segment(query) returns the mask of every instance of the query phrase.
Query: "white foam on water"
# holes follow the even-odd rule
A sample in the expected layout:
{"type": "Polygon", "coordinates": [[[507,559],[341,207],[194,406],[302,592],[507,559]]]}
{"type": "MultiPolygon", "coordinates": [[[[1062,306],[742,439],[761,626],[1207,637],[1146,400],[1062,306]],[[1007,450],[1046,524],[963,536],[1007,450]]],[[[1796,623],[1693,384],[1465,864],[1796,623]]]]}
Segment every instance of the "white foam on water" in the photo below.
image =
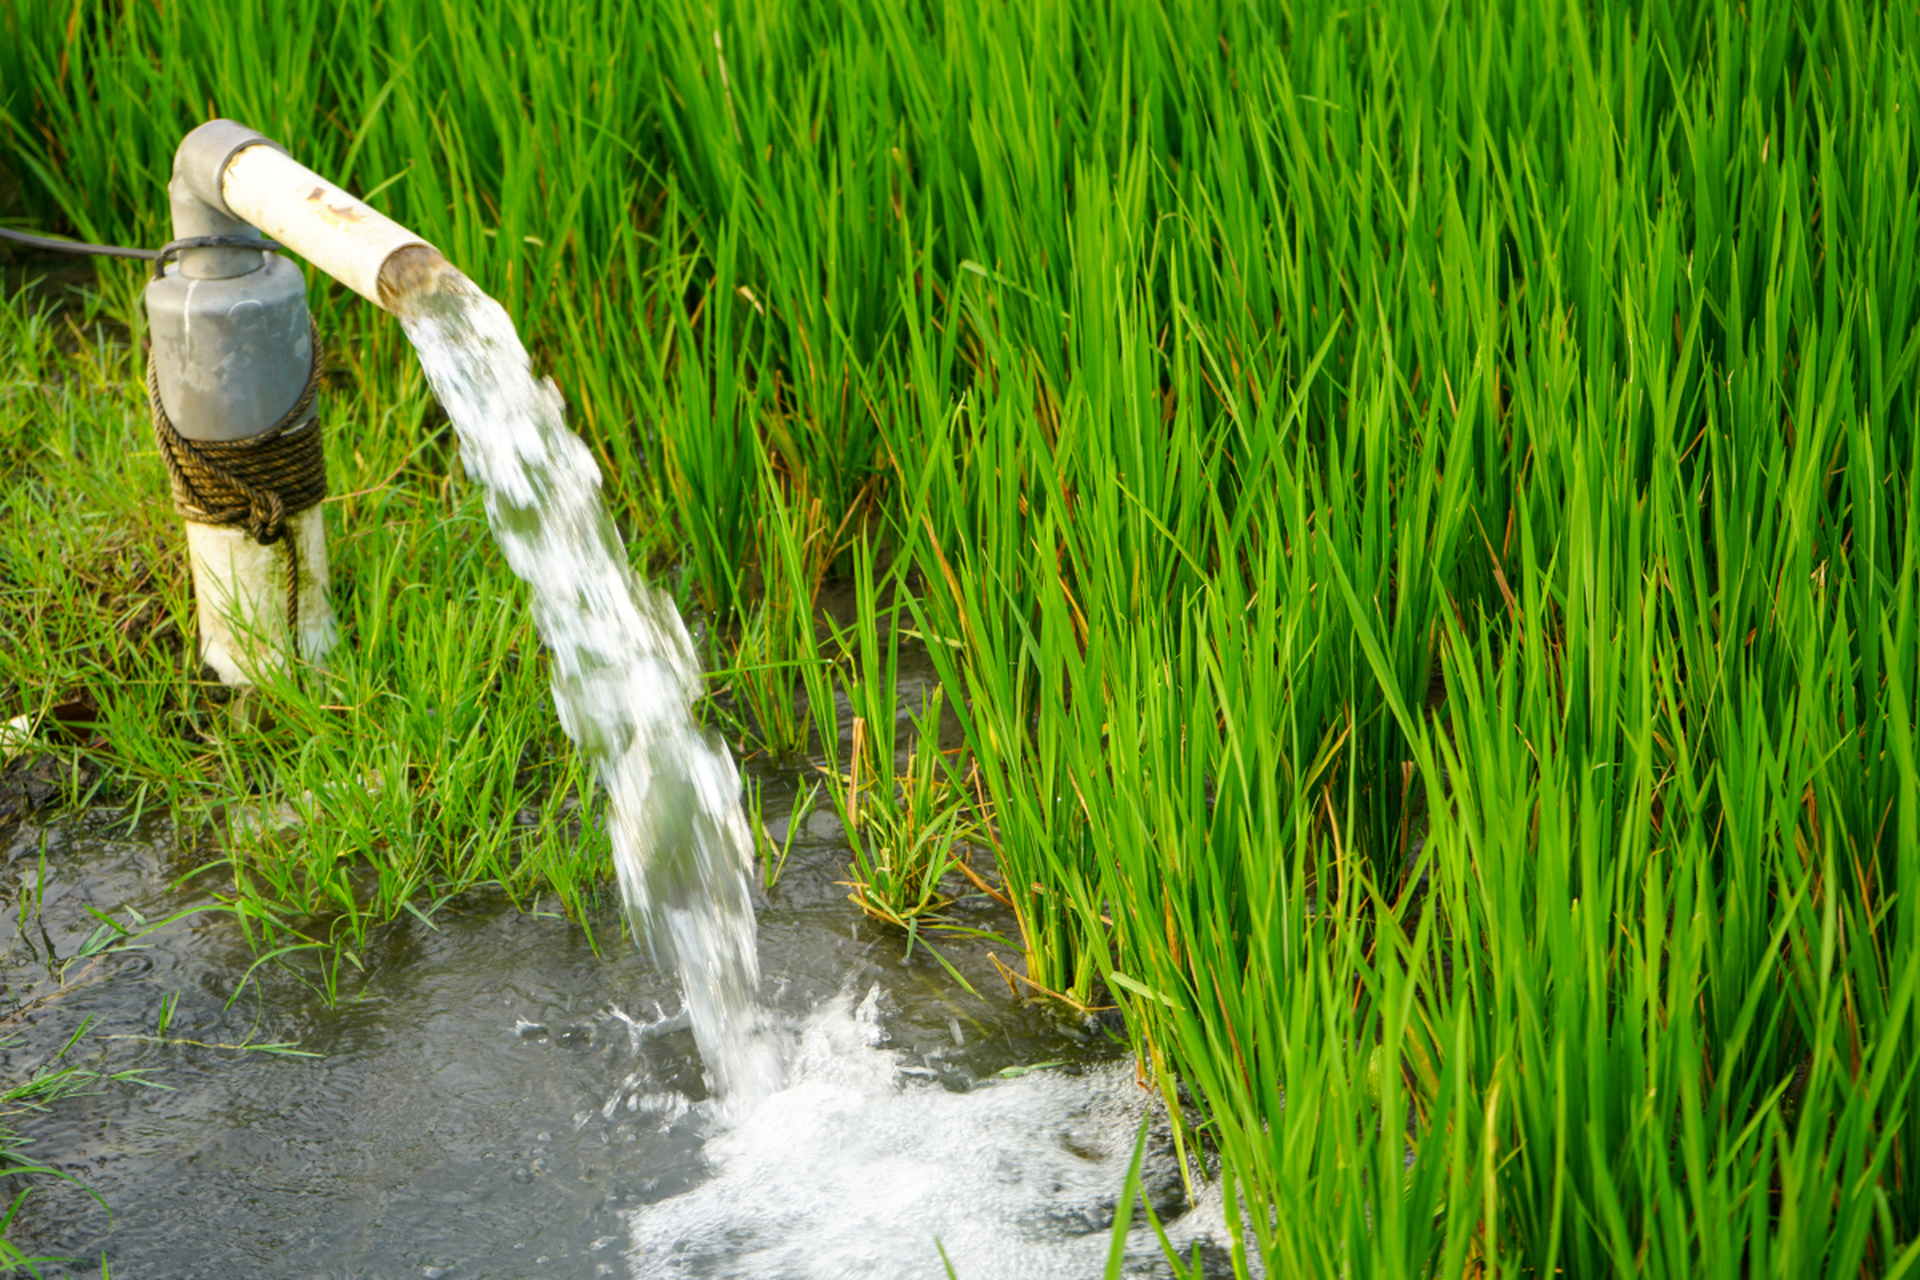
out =
{"type": "Polygon", "coordinates": [[[592,453],[564,424],[561,399],[549,380],[534,378],[529,357],[505,311],[450,268],[437,285],[401,300],[399,317],[458,436],[465,469],[483,490],[490,525],[509,567],[531,587],[534,618],[552,657],[552,687],[563,728],[590,758],[610,798],[611,841],[622,893],[635,929],[677,971],[702,1057],[717,1093],[743,1106],[779,1087],[779,1062],[765,1036],[749,881],[751,849],[736,770],[723,745],[695,725],[689,708],[701,691],[701,675],[691,640],[670,600],[634,576],[599,492],[600,478],[592,453]]]}
{"type": "MultiPolygon", "coordinates": [[[[856,1008],[845,996],[828,1002],[804,1022],[784,1087],[733,1116],[734,1124],[706,1140],[704,1155],[713,1176],[691,1190],[632,1212],[630,1274],[638,1280],[897,1280],[945,1276],[941,1248],[961,1280],[1084,1280],[1102,1275],[1110,1247],[1112,1210],[1123,1187],[1139,1129],[1153,1104],[1125,1061],[1078,1073],[1044,1070],[979,1085],[962,1094],[902,1073],[902,1056],[881,1047],[877,988],[856,1008]]],[[[1226,1237],[1219,1214],[1194,1209],[1173,1223],[1176,1241],[1226,1237]]],[[[1159,1245],[1136,1210],[1132,1254],[1142,1259],[1159,1257],[1159,1245]]]]}

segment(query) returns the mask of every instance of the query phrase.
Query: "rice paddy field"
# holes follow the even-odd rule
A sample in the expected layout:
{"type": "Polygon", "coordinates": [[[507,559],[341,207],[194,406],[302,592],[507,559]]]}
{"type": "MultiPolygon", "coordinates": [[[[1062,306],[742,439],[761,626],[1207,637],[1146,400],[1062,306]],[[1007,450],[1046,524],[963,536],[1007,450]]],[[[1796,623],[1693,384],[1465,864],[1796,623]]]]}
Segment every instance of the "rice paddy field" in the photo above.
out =
{"type": "MultiPolygon", "coordinates": [[[[968,894],[1011,908],[1005,995],[1118,1014],[1142,1080],[1167,1106],[1188,1179],[1221,1184],[1238,1275],[1903,1277],[1920,1261],[1920,766],[1920,488],[1920,11],[1870,3],[1001,3],[292,0],[277,6],[16,0],[0,9],[0,222],[146,247],[167,241],[165,184],[180,136],[215,114],[247,122],[428,239],[508,307],[595,453],[635,565],[676,595],[711,672],[702,714],[746,759],[805,778],[849,832],[848,891],[881,926],[940,948],[968,894]]],[[[327,346],[328,516],[344,642],[329,664],[264,688],[265,720],[245,730],[193,662],[191,590],[145,414],[141,264],[105,261],[79,280],[12,253],[0,302],[0,718],[32,718],[10,784],[37,769],[45,806],[165,811],[205,834],[202,874],[261,954],[337,996],[362,980],[383,926],[480,885],[587,920],[610,875],[585,769],[559,731],[534,630],[399,326],[320,276],[309,291],[327,346]],[[283,802],[308,820],[294,840],[233,816],[283,802]]]]}

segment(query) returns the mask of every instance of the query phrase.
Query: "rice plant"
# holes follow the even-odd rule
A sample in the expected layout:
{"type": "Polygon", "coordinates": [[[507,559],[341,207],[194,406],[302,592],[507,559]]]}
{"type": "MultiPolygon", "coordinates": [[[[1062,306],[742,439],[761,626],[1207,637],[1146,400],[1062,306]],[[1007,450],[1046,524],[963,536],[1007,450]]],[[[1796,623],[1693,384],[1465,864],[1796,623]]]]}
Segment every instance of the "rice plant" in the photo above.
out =
{"type": "Polygon", "coordinates": [[[945,694],[937,688],[924,696],[918,711],[904,709],[900,665],[903,628],[891,619],[883,625],[880,597],[884,584],[876,584],[872,548],[863,539],[855,550],[855,610],[842,689],[850,714],[850,745],[843,767],[830,751],[826,788],[851,846],[850,897],[869,915],[910,930],[923,921],[936,923],[966,877],[981,881],[968,864],[977,829],[973,799],[940,741],[945,694]]]}

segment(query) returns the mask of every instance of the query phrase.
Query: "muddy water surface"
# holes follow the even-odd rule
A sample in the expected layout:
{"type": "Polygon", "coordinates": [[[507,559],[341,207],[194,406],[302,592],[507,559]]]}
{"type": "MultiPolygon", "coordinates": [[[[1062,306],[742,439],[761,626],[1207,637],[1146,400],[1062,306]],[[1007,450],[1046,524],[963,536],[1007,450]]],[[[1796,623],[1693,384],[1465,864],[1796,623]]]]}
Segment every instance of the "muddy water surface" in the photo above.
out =
{"type": "MultiPolygon", "coordinates": [[[[42,1179],[11,1233],[16,1244],[77,1260],[46,1273],[137,1276],[942,1276],[941,1247],[963,1277],[1098,1275],[1115,1201],[1146,1102],[1118,1045],[1042,1006],[1014,1000],[978,943],[943,948],[979,992],[970,996],[922,949],[909,957],[903,935],[865,920],[844,898],[844,841],[819,814],[797,836],[791,861],[759,906],[762,988],[793,1066],[789,1086],[748,1116],[721,1118],[708,1106],[706,1077],[672,982],[622,936],[613,906],[596,922],[604,956],[567,920],[474,896],[389,928],[330,1008],[301,964],[261,966],[230,918],[214,911],[159,929],[142,949],[73,961],[104,915],[155,920],[207,899],[171,886],[197,859],[166,819],[97,813],[1,836],[0,949],[9,997],[0,1075],[17,1079],[92,1019],[71,1060],[100,1071],[146,1073],[16,1120],[39,1158],[72,1172],[101,1197],[42,1179]],[[67,963],[64,985],[37,1007],[15,1008],[28,993],[53,991],[46,966],[67,963]],[[176,1001],[164,1039],[154,1039],[166,998],[176,1001]],[[251,1046],[296,1045],[305,1057],[251,1046]]],[[[1163,1157],[1150,1162],[1149,1189],[1164,1211],[1179,1208],[1179,1179],[1163,1157]]],[[[1150,1237],[1140,1237],[1130,1274],[1163,1273],[1150,1237]]],[[[976,905],[974,924],[1008,931],[1010,922],[976,905]]]]}

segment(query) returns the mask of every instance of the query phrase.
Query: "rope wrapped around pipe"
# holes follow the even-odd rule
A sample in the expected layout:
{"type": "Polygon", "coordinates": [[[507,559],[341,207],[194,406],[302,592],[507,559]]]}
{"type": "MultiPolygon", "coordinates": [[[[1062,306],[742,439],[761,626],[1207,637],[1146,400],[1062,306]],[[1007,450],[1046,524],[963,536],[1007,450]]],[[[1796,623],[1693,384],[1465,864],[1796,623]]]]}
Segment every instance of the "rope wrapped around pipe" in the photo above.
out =
{"type": "Polygon", "coordinates": [[[147,373],[149,408],[158,448],[168,469],[176,512],[187,520],[209,525],[244,528],[262,546],[284,541],[287,551],[287,619],[290,635],[298,632],[299,559],[296,540],[286,536],[291,518],[319,503],[327,496],[323,446],[317,415],[308,416],[319,388],[324,348],[316,325],[312,331],[312,364],[304,387],[293,406],[268,430],[238,441],[199,441],[182,436],[169,419],[160,394],[157,368],[150,354],[147,373]]]}

